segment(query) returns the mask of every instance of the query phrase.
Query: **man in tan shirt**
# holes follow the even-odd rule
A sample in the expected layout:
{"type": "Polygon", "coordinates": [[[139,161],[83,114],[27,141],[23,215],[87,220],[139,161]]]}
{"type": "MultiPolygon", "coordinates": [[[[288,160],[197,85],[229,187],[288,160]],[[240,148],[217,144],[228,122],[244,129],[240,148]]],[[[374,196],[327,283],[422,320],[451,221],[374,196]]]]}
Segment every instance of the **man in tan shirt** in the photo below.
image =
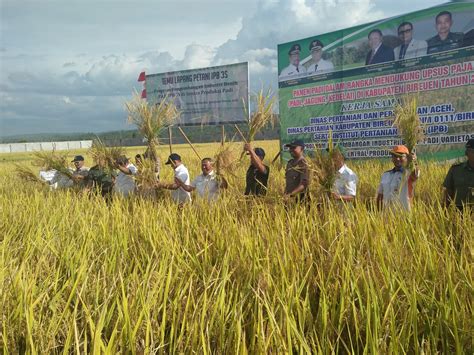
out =
{"type": "Polygon", "coordinates": [[[288,161],[286,168],[285,177],[286,184],[285,189],[285,198],[295,198],[297,202],[305,202],[309,200],[308,189],[310,180],[308,164],[304,156],[304,142],[301,140],[296,140],[284,146],[289,148],[292,159],[288,161]]]}

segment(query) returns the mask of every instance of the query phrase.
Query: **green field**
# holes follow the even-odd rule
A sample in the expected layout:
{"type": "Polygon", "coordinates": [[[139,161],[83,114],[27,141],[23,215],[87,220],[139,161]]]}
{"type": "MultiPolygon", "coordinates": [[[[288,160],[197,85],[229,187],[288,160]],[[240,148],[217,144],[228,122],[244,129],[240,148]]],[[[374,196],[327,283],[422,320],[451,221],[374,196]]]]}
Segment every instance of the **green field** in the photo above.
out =
{"type": "MultiPolygon", "coordinates": [[[[281,197],[284,185],[284,171],[279,164],[270,167],[269,195],[260,201],[243,197],[246,158],[230,180],[231,186],[215,204],[207,205],[197,198],[180,212],[167,195],[159,201],[115,199],[109,206],[99,197],[80,195],[72,191],[52,191],[23,182],[14,175],[14,163],[31,164],[32,154],[0,155],[0,218],[1,285],[0,289],[2,350],[6,354],[95,353],[215,353],[219,354],[248,353],[449,353],[468,354],[474,352],[473,294],[474,221],[471,216],[442,208],[442,182],[449,167],[446,163],[420,162],[421,173],[411,214],[379,212],[372,207],[381,173],[391,167],[389,161],[368,161],[347,163],[359,176],[359,198],[354,208],[345,210],[331,205],[308,210],[295,206],[285,209],[281,197]]],[[[199,172],[199,160],[187,146],[175,146],[194,178],[199,172]]],[[[217,144],[196,145],[201,156],[215,156],[217,144]]],[[[271,160],[278,150],[277,141],[259,142],[267,150],[267,160],[271,160]]],[[[163,164],[162,180],[172,181],[172,170],[163,164]]],[[[162,146],[160,154],[163,160],[169,152],[162,146]]],[[[144,149],[131,149],[126,152],[131,156],[144,149]]],[[[86,153],[86,166],[92,164],[86,153]]]]}

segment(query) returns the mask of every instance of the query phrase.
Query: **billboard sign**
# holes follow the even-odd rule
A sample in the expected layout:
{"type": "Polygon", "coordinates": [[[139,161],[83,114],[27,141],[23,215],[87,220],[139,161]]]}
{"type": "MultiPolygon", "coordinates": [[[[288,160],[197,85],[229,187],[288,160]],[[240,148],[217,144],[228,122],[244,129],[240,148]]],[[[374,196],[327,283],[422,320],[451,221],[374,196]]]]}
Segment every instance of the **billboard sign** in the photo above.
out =
{"type": "MultiPolygon", "coordinates": [[[[344,147],[349,158],[369,158],[388,156],[388,147],[402,143],[397,131],[392,125],[394,105],[405,95],[417,95],[420,119],[425,127],[426,138],[418,147],[418,153],[443,158],[457,155],[469,138],[474,138],[474,23],[474,2],[461,3],[451,3],[351,28],[285,43],[278,46],[279,101],[282,145],[297,138],[303,139],[309,149],[324,147],[331,133],[335,142],[344,147]]],[[[284,158],[289,158],[285,151],[284,158]]]]}
{"type": "Polygon", "coordinates": [[[165,97],[174,99],[176,105],[181,112],[179,125],[206,125],[230,123],[236,123],[248,120],[248,117],[244,117],[244,105],[248,110],[248,95],[249,89],[248,62],[228,65],[147,75],[145,79],[145,86],[147,94],[147,100],[152,104],[160,103],[165,97]]]}

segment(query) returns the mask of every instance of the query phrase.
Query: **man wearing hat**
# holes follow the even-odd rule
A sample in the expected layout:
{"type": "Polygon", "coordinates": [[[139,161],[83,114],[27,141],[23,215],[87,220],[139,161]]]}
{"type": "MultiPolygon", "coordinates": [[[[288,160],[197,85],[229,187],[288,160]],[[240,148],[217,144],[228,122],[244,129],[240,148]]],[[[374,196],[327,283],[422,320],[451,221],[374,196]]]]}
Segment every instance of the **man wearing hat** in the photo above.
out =
{"type": "Polygon", "coordinates": [[[246,151],[250,158],[250,165],[247,170],[246,177],[246,182],[245,195],[250,195],[261,196],[266,195],[268,183],[269,173],[269,166],[265,165],[263,162],[265,155],[264,149],[257,147],[254,149],[249,142],[244,145],[244,151],[246,151]]]}
{"type": "Polygon", "coordinates": [[[175,182],[166,184],[167,183],[157,183],[157,187],[173,190],[171,194],[173,200],[181,206],[185,203],[191,202],[191,194],[176,183],[176,179],[181,180],[179,181],[185,185],[190,185],[190,176],[188,170],[181,161],[181,156],[175,153],[171,153],[165,165],[170,165],[174,171],[174,176],[175,182]]]}
{"type": "Polygon", "coordinates": [[[309,196],[307,194],[310,181],[309,167],[304,155],[304,142],[301,140],[295,140],[290,143],[285,145],[289,149],[292,159],[288,161],[285,173],[285,198],[294,198],[299,202],[308,201],[309,196]]]}
{"type": "Polygon", "coordinates": [[[410,210],[414,193],[415,184],[419,176],[420,172],[416,162],[416,156],[414,153],[410,153],[407,147],[403,145],[397,145],[390,152],[394,166],[394,168],[383,173],[377,192],[377,206],[379,209],[386,208],[395,208],[400,207],[408,211],[410,210]],[[406,168],[411,161],[414,165],[414,169],[410,171],[406,168]]]}
{"type": "Polygon", "coordinates": [[[72,161],[71,161],[74,165],[75,168],[73,172],[73,176],[72,178],[75,184],[77,184],[81,187],[83,187],[85,178],[88,174],[89,168],[84,166],[84,157],[81,155],[76,155],[72,161]]]}
{"type": "Polygon", "coordinates": [[[443,184],[445,191],[445,205],[448,206],[453,202],[460,211],[467,206],[474,206],[474,138],[467,141],[465,154],[468,159],[464,162],[452,165],[448,172],[443,184]]]}
{"type": "Polygon", "coordinates": [[[333,157],[333,162],[334,166],[337,171],[336,179],[333,187],[332,198],[337,201],[351,202],[355,199],[357,187],[358,177],[345,163],[344,151],[343,151],[342,147],[338,146],[334,148],[333,157]]]}
{"type": "Polygon", "coordinates": [[[138,171],[137,167],[131,163],[129,158],[123,155],[116,160],[116,166],[119,171],[117,175],[113,189],[115,193],[124,197],[128,197],[135,192],[136,186],[133,176],[137,175],[138,171]]]}
{"type": "Polygon", "coordinates": [[[300,64],[300,58],[301,46],[298,44],[293,44],[288,52],[289,56],[289,60],[290,64],[285,68],[284,68],[280,74],[279,79],[286,80],[292,77],[297,77],[306,74],[306,68],[300,64]]]}
{"type": "Polygon", "coordinates": [[[311,53],[313,63],[307,70],[308,75],[316,74],[322,72],[326,72],[334,70],[334,66],[330,61],[322,59],[323,49],[324,45],[320,40],[316,39],[312,41],[309,46],[309,49],[311,53]]]}

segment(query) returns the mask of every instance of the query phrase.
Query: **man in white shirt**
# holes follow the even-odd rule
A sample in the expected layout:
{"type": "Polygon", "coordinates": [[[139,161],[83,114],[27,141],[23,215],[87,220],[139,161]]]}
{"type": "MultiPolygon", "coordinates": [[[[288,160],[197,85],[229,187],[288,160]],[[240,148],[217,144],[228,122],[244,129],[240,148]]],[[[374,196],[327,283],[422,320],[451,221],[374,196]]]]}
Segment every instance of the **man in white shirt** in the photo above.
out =
{"type": "Polygon", "coordinates": [[[377,206],[379,209],[392,208],[401,208],[407,211],[411,209],[412,200],[414,195],[414,189],[417,179],[419,178],[420,172],[416,164],[416,156],[414,153],[410,153],[407,147],[403,145],[398,145],[390,151],[394,168],[383,173],[377,192],[377,206]],[[414,168],[411,172],[407,168],[408,164],[410,161],[414,163],[414,168]]]}
{"type": "Polygon", "coordinates": [[[116,162],[116,166],[119,171],[115,179],[115,183],[113,187],[113,191],[117,194],[122,196],[127,197],[134,193],[136,189],[135,181],[133,177],[138,173],[138,169],[130,161],[126,156],[121,156],[116,162]]]}
{"type": "Polygon", "coordinates": [[[281,80],[287,80],[293,77],[298,77],[306,74],[306,68],[300,64],[300,58],[301,46],[298,44],[293,44],[288,53],[289,55],[289,60],[290,64],[285,68],[281,72],[279,78],[281,80]]]}
{"type": "MultiPolygon", "coordinates": [[[[175,182],[177,178],[186,185],[190,185],[190,176],[187,168],[183,165],[181,161],[181,157],[175,153],[171,153],[165,165],[170,165],[174,170],[174,174],[175,182]]],[[[157,187],[173,190],[171,194],[173,200],[181,206],[185,203],[191,202],[191,194],[187,191],[174,182],[170,184],[162,183],[157,183],[157,187]]]]}
{"type": "Polygon", "coordinates": [[[310,43],[309,48],[312,58],[313,64],[310,65],[307,70],[308,75],[312,75],[317,74],[324,72],[333,71],[334,69],[332,62],[322,59],[323,49],[324,45],[320,40],[316,39],[310,43]]]}
{"type": "Polygon", "coordinates": [[[202,173],[193,180],[190,185],[185,184],[185,183],[177,178],[175,178],[175,183],[186,191],[191,192],[196,191],[199,197],[206,199],[210,202],[217,200],[219,193],[219,188],[226,188],[226,183],[224,179],[220,184],[215,173],[213,169],[213,163],[211,158],[204,158],[201,162],[201,167],[202,173]]]}
{"type": "Polygon", "coordinates": [[[426,55],[428,46],[427,42],[423,40],[417,40],[413,38],[413,24],[409,22],[402,22],[398,27],[398,34],[399,38],[402,42],[402,44],[394,49],[395,60],[399,60],[420,57],[426,55]]]}
{"type": "Polygon", "coordinates": [[[337,201],[351,202],[355,199],[356,195],[357,186],[358,178],[356,174],[345,164],[344,154],[341,150],[341,148],[336,147],[333,153],[333,158],[334,166],[337,170],[337,176],[333,187],[332,198],[337,201]]]}

